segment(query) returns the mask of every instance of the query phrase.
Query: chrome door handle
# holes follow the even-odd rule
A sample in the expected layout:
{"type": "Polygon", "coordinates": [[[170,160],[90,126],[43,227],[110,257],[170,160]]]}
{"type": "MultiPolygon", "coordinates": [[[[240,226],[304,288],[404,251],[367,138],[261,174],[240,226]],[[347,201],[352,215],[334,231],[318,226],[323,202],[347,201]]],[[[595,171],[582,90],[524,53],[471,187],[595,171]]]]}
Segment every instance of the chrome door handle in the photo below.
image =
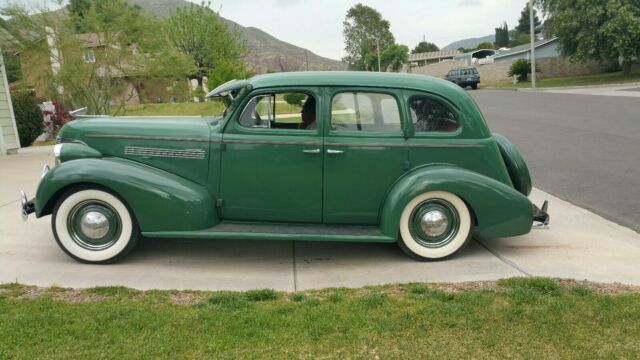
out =
{"type": "Polygon", "coordinates": [[[314,154],[318,154],[320,153],[320,149],[312,149],[308,150],[304,150],[302,151],[303,153],[314,154]]]}
{"type": "Polygon", "coordinates": [[[341,150],[327,149],[327,154],[342,154],[345,152],[341,150]]]}

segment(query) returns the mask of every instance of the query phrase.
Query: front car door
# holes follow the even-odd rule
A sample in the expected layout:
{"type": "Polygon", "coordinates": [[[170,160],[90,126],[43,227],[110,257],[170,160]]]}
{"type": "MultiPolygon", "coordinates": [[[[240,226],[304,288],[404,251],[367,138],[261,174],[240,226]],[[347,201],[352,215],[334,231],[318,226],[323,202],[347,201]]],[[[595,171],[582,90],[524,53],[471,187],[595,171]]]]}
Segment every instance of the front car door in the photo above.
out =
{"type": "Polygon", "coordinates": [[[274,90],[258,90],[248,95],[236,113],[226,126],[223,137],[220,190],[222,200],[221,217],[228,220],[316,223],[322,222],[322,167],[323,155],[322,136],[320,132],[322,101],[319,88],[298,88],[274,90]],[[316,128],[300,129],[302,103],[313,97],[315,104],[316,128]],[[285,98],[285,94],[305,95],[306,99],[290,105],[285,98]]]}
{"type": "Polygon", "coordinates": [[[323,215],[323,222],[329,224],[343,224],[376,225],[380,208],[391,186],[405,172],[405,164],[408,159],[408,151],[403,131],[401,91],[366,88],[343,89],[327,88],[326,92],[324,128],[325,140],[323,215]]]}

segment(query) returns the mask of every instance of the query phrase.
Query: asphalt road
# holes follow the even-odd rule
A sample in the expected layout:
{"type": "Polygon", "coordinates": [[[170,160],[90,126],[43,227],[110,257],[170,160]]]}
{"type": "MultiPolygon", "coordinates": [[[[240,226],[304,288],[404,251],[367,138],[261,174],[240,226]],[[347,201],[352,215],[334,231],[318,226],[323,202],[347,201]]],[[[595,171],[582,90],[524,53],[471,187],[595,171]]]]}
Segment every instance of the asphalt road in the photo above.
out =
{"type": "Polygon", "coordinates": [[[492,131],[505,135],[520,149],[529,167],[533,179],[533,185],[547,192],[593,211],[611,220],[640,232],[640,98],[505,90],[484,90],[470,92],[480,107],[492,131]]]}

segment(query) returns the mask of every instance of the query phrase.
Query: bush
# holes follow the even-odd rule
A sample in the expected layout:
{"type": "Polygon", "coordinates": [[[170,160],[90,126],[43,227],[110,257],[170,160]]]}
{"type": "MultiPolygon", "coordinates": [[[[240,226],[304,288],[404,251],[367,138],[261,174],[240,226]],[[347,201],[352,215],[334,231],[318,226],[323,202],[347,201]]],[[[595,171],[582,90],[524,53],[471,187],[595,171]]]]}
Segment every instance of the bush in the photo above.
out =
{"type": "Polygon", "coordinates": [[[306,97],[306,95],[299,93],[288,93],[283,96],[283,97],[286,103],[293,105],[302,106],[302,102],[306,97]]]}
{"type": "MultiPolygon", "coordinates": [[[[520,59],[514,62],[513,62],[509,70],[508,75],[510,77],[517,76],[518,80],[522,81],[527,80],[527,76],[531,73],[531,62],[524,59],[520,59]]],[[[538,73],[540,71],[538,67],[535,68],[538,73]]]]}
{"type": "Polygon", "coordinates": [[[39,106],[35,103],[35,98],[32,93],[24,91],[11,92],[11,96],[16,122],[16,124],[20,141],[22,147],[30,146],[35,140],[39,136],[43,133],[44,129],[42,112],[39,106]]]}

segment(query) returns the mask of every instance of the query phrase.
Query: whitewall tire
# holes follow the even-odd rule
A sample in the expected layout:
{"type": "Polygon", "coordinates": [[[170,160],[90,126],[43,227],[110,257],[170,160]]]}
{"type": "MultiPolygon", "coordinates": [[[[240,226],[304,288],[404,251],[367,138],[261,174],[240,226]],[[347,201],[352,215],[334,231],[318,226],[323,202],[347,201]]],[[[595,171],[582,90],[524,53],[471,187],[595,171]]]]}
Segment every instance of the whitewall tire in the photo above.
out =
{"type": "Polygon", "coordinates": [[[136,244],[139,236],[139,229],[134,217],[125,203],[113,194],[104,190],[92,188],[78,188],[68,192],[59,199],[53,211],[52,226],[56,241],[63,251],[73,258],[81,262],[98,264],[115,262],[131,251],[136,244]]]}
{"type": "Polygon", "coordinates": [[[424,261],[442,259],[452,255],[463,248],[470,239],[473,226],[471,213],[463,200],[454,194],[442,191],[432,191],[418,195],[407,204],[403,210],[400,220],[400,233],[399,244],[403,251],[415,259],[424,261]]]}

